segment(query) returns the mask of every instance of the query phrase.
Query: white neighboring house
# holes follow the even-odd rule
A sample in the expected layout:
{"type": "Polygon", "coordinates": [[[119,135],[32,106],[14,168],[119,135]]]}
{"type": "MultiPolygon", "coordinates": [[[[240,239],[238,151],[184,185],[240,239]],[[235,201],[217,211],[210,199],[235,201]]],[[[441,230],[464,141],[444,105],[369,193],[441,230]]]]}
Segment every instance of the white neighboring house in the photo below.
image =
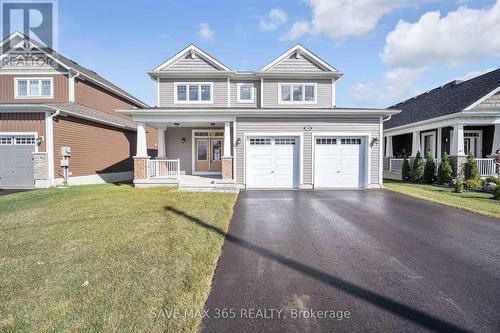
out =
{"type": "Polygon", "coordinates": [[[134,182],[136,186],[153,186],[169,184],[219,186],[229,186],[241,188],[380,188],[382,184],[382,124],[390,115],[398,114],[398,110],[342,108],[336,106],[336,82],[343,74],[301,45],[296,45],[258,71],[234,71],[196,46],[190,45],[148,73],[157,83],[157,103],[155,107],[119,111],[132,117],[138,126],[137,146],[134,182]],[[147,125],[158,129],[158,159],[147,157],[144,129],[147,125]]]}
{"type": "Polygon", "coordinates": [[[500,68],[466,81],[453,81],[393,106],[394,109],[403,110],[384,124],[385,152],[386,161],[385,166],[386,176],[391,178],[400,176],[403,155],[414,157],[419,150],[423,157],[429,152],[438,160],[442,158],[445,151],[450,157],[454,170],[463,163],[467,154],[472,153],[478,164],[479,170],[482,177],[498,175],[498,170],[494,162],[493,156],[500,147],[500,68]]]}

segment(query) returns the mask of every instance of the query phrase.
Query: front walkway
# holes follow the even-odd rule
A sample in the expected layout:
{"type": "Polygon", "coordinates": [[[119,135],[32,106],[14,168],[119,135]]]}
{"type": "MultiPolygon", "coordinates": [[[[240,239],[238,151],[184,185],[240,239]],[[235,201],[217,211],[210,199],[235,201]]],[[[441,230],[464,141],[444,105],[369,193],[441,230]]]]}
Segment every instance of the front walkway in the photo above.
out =
{"type": "MultiPolygon", "coordinates": [[[[367,191],[244,191],[240,193],[216,272],[211,293],[206,304],[211,319],[205,318],[202,328],[206,332],[352,332],[375,331],[383,332],[431,330],[460,332],[466,330],[489,332],[499,331],[500,290],[497,286],[500,279],[500,235],[499,220],[485,217],[383,190],[367,191]],[[234,313],[234,318],[216,319],[218,309],[226,309],[226,314],[234,313]],[[323,319],[317,316],[319,311],[335,311],[335,318],[323,319]],[[303,319],[291,318],[300,312],[303,319]],[[310,310],[315,311],[315,318],[311,318],[310,310]],[[260,315],[268,319],[254,319],[260,315]]],[[[218,233],[222,232],[200,221],[206,228],[218,233]]]]}

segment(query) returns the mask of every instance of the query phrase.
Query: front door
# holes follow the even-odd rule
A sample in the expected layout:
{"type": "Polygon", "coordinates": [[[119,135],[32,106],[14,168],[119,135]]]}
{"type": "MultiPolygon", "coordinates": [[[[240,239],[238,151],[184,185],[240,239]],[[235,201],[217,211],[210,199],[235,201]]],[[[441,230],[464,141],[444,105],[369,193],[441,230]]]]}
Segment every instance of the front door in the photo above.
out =
{"type": "Polygon", "coordinates": [[[482,132],[480,131],[465,131],[464,134],[464,151],[467,156],[470,152],[476,158],[480,158],[482,154],[481,145],[482,144],[481,140],[481,136],[482,132]]]}
{"type": "Polygon", "coordinates": [[[222,168],[222,164],[221,160],[222,156],[222,139],[216,138],[199,138],[195,140],[195,172],[210,172],[216,173],[221,172],[222,168]]]}

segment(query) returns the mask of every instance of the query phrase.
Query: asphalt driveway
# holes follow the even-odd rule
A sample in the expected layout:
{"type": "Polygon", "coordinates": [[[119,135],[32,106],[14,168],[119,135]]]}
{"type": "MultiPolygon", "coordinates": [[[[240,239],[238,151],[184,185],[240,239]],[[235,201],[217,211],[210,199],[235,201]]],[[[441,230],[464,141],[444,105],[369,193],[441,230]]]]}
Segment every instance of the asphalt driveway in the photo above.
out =
{"type": "Polygon", "coordinates": [[[208,316],[204,319],[202,329],[206,332],[282,332],[427,331],[463,331],[500,332],[500,221],[383,190],[370,191],[246,191],[240,193],[206,306],[208,316]]]}

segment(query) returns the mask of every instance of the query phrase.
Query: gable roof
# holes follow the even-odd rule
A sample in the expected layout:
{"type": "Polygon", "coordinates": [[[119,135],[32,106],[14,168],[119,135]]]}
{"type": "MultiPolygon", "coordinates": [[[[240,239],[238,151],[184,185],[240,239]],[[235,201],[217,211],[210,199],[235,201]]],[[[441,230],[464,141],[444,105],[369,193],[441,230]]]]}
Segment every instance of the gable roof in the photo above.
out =
{"type": "Polygon", "coordinates": [[[18,32],[15,32],[4,39],[0,45],[3,45],[6,41],[11,40],[13,41],[7,50],[2,50],[4,54],[8,53],[13,50],[14,46],[25,40],[37,48],[69,70],[73,70],[93,82],[101,86],[105,89],[118,95],[142,107],[148,107],[148,105],[124,90],[114,84],[93,71],[82,66],[70,59],[65,57],[51,49],[46,47],[22,34],[18,32]]]}
{"type": "Polygon", "coordinates": [[[231,71],[231,69],[223,64],[223,63],[219,61],[193,44],[191,44],[185,48],[160,65],[156,67],[153,71],[161,71],[166,69],[170,67],[186,56],[191,54],[193,56],[195,55],[200,57],[218,69],[224,71],[231,71]]]}
{"type": "Polygon", "coordinates": [[[326,71],[339,72],[335,68],[320,58],[303,46],[299,44],[297,44],[285,52],[268,64],[259,71],[267,71],[271,69],[286,59],[294,54],[297,54],[297,56],[304,56],[308,58],[312,62],[321,68],[326,71]]]}
{"type": "Polygon", "coordinates": [[[402,112],[394,116],[389,120],[384,123],[385,129],[388,129],[438,117],[448,115],[470,109],[479,101],[500,90],[500,68],[466,81],[452,81],[444,85],[392,106],[388,108],[402,110],[402,112]]]}

